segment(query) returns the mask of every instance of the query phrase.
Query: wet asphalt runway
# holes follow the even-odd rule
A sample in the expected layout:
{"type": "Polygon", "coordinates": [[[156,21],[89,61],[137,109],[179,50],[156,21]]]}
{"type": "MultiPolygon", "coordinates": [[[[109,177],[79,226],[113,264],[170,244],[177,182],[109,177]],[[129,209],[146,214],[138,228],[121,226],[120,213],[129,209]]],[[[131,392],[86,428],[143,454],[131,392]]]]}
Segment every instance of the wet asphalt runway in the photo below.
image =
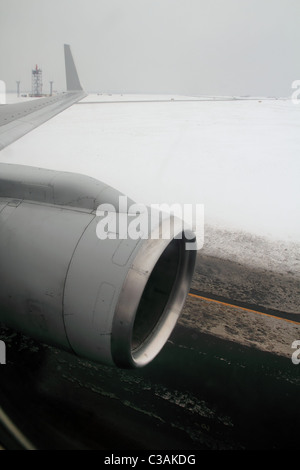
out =
{"type": "MultiPolygon", "coordinates": [[[[202,256],[197,267],[192,288],[206,296],[219,296],[219,303],[189,295],[181,320],[160,355],[145,369],[130,371],[119,370],[85,361],[52,347],[41,345],[15,332],[2,327],[0,337],[7,344],[7,364],[1,367],[0,399],[1,407],[27,439],[38,449],[172,450],[257,449],[298,449],[298,431],[300,419],[300,366],[291,362],[291,342],[300,338],[300,316],[297,312],[299,288],[299,281],[296,277],[249,269],[233,263],[202,256]],[[226,299],[243,303],[242,307],[227,305],[226,299]],[[276,313],[290,315],[292,319],[276,317],[276,313]]],[[[20,442],[0,426],[0,441],[5,448],[21,448],[20,442]]]]}

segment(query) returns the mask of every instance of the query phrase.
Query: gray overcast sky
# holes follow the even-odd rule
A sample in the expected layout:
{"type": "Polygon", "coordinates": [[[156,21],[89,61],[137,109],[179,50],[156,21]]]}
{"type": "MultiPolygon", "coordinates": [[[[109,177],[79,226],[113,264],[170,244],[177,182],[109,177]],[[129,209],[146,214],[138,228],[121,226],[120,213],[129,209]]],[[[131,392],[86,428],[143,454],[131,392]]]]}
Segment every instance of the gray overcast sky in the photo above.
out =
{"type": "Polygon", "coordinates": [[[291,83],[300,79],[300,0],[0,0],[0,79],[5,81],[9,90],[16,90],[15,80],[21,80],[21,89],[31,91],[31,70],[37,63],[44,71],[44,92],[49,92],[49,80],[55,80],[54,89],[63,90],[65,86],[63,44],[70,43],[83,86],[87,91],[184,94],[189,95],[223,95],[290,96],[292,92],[291,83]]]}

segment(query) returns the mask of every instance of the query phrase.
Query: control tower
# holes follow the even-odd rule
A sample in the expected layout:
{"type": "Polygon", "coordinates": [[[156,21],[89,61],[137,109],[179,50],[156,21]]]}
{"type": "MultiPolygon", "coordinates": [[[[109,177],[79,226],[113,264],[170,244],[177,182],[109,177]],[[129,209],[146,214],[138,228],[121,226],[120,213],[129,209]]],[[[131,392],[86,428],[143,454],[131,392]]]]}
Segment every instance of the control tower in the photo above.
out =
{"type": "Polygon", "coordinates": [[[32,70],[32,96],[37,97],[41,97],[42,95],[42,85],[43,87],[42,78],[42,71],[36,64],[36,68],[32,70]]]}

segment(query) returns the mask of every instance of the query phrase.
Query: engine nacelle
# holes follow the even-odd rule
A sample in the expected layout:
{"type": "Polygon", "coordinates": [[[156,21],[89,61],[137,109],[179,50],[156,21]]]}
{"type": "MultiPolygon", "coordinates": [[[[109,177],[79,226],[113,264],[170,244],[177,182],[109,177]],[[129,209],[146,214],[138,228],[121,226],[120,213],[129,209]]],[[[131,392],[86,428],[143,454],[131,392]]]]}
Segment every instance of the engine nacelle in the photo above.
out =
{"type": "Polygon", "coordinates": [[[196,251],[186,249],[186,243],[194,241],[189,233],[182,231],[182,221],[171,215],[164,215],[172,228],[171,235],[152,238],[150,231],[147,238],[130,239],[108,238],[102,241],[97,235],[97,207],[104,203],[116,204],[120,193],[98,181],[84,176],[12,165],[0,164],[0,321],[42,342],[53,345],[94,361],[125,368],[141,367],[150,362],[160,351],[168,339],[179,317],[188,293],[194,269],[196,251]]]}

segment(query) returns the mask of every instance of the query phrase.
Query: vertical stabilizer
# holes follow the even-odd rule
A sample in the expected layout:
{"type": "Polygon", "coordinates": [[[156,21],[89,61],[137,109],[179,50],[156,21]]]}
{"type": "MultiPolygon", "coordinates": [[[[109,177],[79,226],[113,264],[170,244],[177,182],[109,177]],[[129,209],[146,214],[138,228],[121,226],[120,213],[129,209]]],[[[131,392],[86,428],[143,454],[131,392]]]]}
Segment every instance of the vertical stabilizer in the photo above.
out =
{"type": "Polygon", "coordinates": [[[82,87],[79,80],[78,74],[76,68],[71,51],[70,46],[65,44],[64,47],[65,57],[66,77],[67,87],[67,91],[82,91],[82,87]]]}

